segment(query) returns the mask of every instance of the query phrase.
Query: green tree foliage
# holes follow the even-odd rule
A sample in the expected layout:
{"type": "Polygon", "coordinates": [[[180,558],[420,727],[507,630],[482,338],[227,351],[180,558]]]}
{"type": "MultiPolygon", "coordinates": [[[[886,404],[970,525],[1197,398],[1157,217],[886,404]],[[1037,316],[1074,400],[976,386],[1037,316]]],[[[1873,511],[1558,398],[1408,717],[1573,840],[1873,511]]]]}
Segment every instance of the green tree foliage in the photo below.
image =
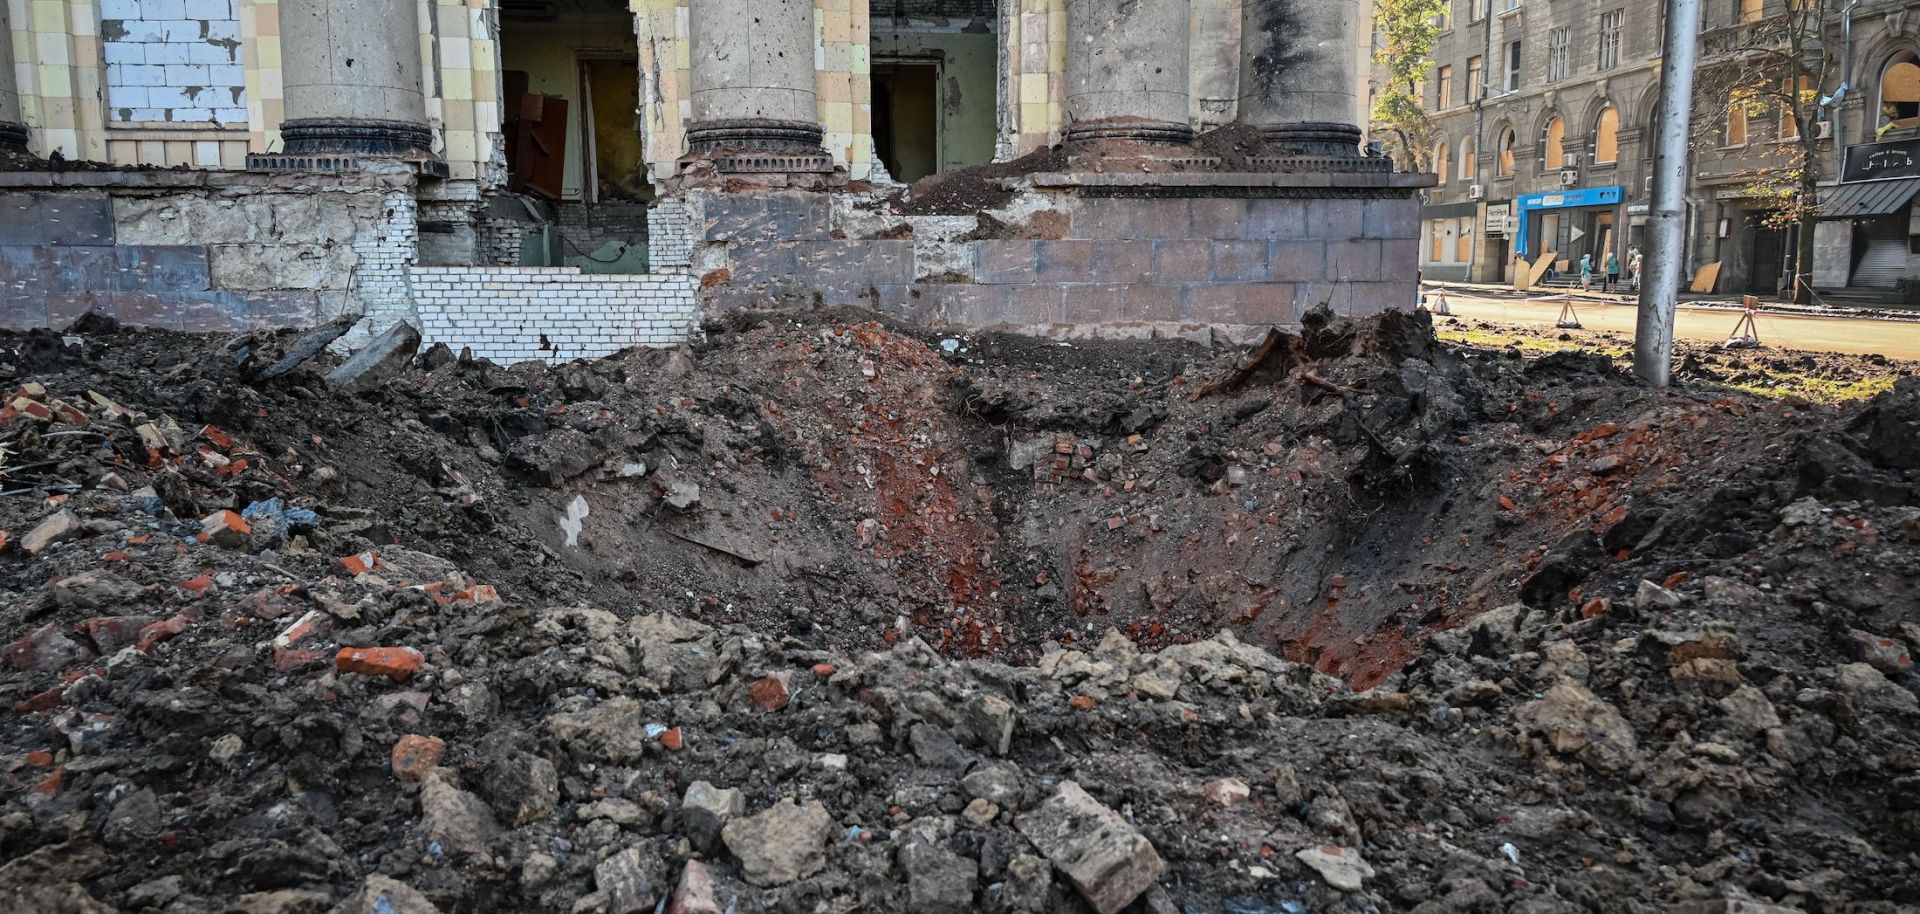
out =
{"type": "Polygon", "coordinates": [[[1431,122],[1424,98],[1423,85],[1428,76],[1432,52],[1448,0],[1377,0],[1375,8],[1375,62],[1386,71],[1384,79],[1374,97],[1372,132],[1396,147],[1396,159],[1418,171],[1431,168],[1431,122]]]}

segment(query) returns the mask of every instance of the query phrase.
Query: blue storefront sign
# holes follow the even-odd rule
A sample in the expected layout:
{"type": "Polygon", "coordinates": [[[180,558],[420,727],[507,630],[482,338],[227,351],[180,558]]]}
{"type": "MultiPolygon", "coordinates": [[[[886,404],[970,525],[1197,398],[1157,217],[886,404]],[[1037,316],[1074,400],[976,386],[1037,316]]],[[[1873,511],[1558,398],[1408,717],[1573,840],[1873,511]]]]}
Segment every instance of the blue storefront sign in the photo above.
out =
{"type": "Polygon", "coordinates": [[[1618,205],[1623,199],[1623,186],[1611,185],[1522,195],[1517,199],[1518,221],[1515,242],[1515,252],[1532,257],[1530,227],[1531,213],[1540,210],[1618,205]]]}

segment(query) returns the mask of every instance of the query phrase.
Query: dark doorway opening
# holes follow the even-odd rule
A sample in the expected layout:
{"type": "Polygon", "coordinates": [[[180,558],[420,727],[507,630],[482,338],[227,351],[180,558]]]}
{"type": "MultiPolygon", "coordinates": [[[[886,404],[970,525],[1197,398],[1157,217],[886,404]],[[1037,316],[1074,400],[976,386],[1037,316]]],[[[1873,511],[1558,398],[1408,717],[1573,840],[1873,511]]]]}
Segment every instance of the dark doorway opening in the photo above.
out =
{"type": "Polygon", "coordinates": [[[912,182],[939,171],[940,158],[938,122],[941,64],[935,59],[893,59],[874,62],[872,69],[874,142],[877,155],[895,181],[912,182]]]}

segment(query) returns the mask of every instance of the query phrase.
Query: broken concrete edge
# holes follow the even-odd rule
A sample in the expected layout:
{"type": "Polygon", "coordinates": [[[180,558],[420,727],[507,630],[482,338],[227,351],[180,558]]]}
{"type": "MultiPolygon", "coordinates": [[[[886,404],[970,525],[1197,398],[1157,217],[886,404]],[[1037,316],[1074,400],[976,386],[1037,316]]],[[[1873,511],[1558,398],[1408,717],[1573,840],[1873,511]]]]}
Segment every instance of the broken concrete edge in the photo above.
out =
{"type": "Polygon", "coordinates": [[[983,326],[940,325],[932,328],[932,332],[971,335],[986,333],[1004,333],[1060,341],[1183,340],[1205,346],[1225,345],[1239,347],[1250,347],[1261,342],[1273,327],[1296,331],[1301,327],[1297,321],[1282,325],[1144,321],[1125,322],[1020,324],[1002,323],[983,326]]]}
{"type": "Polygon", "coordinates": [[[389,189],[409,186],[414,179],[408,172],[368,170],[346,173],[265,173],[200,169],[192,170],[167,170],[127,168],[78,171],[39,170],[0,172],[0,189],[75,188],[176,190],[193,188],[251,190],[312,188],[321,189],[389,189]]]}
{"type": "MultiPolygon", "coordinates": [[[[405,321],[396,321],[326,376],[327,382],[332,386],[351,392],[367,388],[407,364],[419,348],[421,337],[417,328],[405,321]]],[[[365,318],[354,329],[372,332],[372,318],[365,318]]]]}

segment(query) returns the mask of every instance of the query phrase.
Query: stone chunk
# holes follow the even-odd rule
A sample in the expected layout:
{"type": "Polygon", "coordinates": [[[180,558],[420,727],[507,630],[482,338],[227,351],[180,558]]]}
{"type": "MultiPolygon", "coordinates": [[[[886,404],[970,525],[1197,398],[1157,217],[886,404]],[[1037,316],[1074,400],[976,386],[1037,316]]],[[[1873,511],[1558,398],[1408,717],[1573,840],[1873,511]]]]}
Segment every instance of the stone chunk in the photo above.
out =
{"type": "Polygon", "coordinates": [[[711,875],[705,864],[697,860],[688,860],[678,885],[672,896],[667,909],[667,914],[722,914],[722,909],[717,902],[711,875]]]}
{"type": "Polygon", "coordinates": [[[391,768],[397,778],[408,781],[420,781],[437,765],[445,750],[445,742],[436,737],[413,734],[402,735],[391,751],[391,768]]]}
{"type": "Polygon", "coordinates": [[[1638,757],[1637,743],[1631,727],[1613,706],[1572,680],[1562,678],[1547,690],[1541,699],[1524,705],[1517,714],[1519,722],[1543,737],[1555,753],[1576,757],[1596,770],[1619,771],[1631,766],[1638,757]]]}
{"type": "Polygon", "coordinates": [[[56,602],[63,606],[88,609],[117,606],[134,601],[141,594],[141,587],[125,578],[105,570],[95,569],[71,575],[53,583],[52,594],[56,602]]]}
{"type": "Polygon", "coordinates": [[[973,899],[978,876],[977,864],[932,842],[916,838],[903,845],[898,856],[900,866],[907,872],[910,909],[918,914],[962,914],[974,910],[973,899]]]}
{"type": "Polygon", "coordinates": [[[408,363],[419,346],[420,338],[418,331],[405,321],[398,321],[326,376],[327,382],[334,387],[350,392],[356,392],[376,385],[408,363]]]}
{"type": "Polygon", "coordinates": [[[54,544],[78,537],[83,529],[78,517],[70,510],[62,510],[41,521],[20,540],[19,547],[26,555],[33,556],[54,544]]]}
{"type": "Polygon", "coordinates": [[[69,637],[59,623],[49,623],[34,630],[12,644],[8,651],[8,660],[15,669],[30,672],[55,672],[92,658],[93,654],[83,645],[69,637]]]}
{"type": "Polygon", "coordinates": [[[644,868],[645,858],[640,848],[629,847],[599,863],[595,870],[596,888],[607,896],[607,914],[637,914],[642,911],[651,911],[658,899],[652,880],[647,876],[644,868]]]}
{"type": "Polygon", "coordinates": [[[195,538],[202,543],[208,543],[225,548],[234,549],[244,548],[251,540],[252,526],[236,512],[229,510],[221,510],[210,514],[202,520],[202,528],[195,538]]]}
{"type": "Polygon", "coordinates": [[[440,844],[448,853],[475,854],[485,852],[499,834],[499,827],[487,805],[477,796],[459,786],[453,773],[444,769],[435,769],[425,776],[420,796],[423,829],[429,841],[440,844]]]}
{"type": "Polygon", "coordinates": [[[826,865],[825,846],[832,824],[832,819],[821,802],[810,800],[804,805],[797,805],[788,797],[758,815],[729,822],[721,832],[726,847],[740,860],[743,878],[750,884],[761,887],[779,886],[818,872],[826,865]]]}
{"type": "Polygon", "coordinates": [[[333,908],[331,914],[441,914],[440,910],[421,893],[404,883],[380,874],[368,875],[360,890],[333,908]]]}
{"type": "Polygon", "coordinates": [[[1114,811],[1098,802],[1073,781],[1063,781],[1048,800],[1016,821],[1017,829],[1060,870],[1098,914],[1115,914],[1153,886],[1166,870],[1166,864],[1149,841],[1114,811]]]}
{"type": "Polygon", "coordinates": [[[1295,855],[1296,859],[1316,871],[1332,887],[1344,892],[1357,892],[1361,890],[1364,880],[1373,876],[1376,872],[1361,856],[1358,850],[1331,845],[1321,845],[1300,850],[1295,855]]]}

